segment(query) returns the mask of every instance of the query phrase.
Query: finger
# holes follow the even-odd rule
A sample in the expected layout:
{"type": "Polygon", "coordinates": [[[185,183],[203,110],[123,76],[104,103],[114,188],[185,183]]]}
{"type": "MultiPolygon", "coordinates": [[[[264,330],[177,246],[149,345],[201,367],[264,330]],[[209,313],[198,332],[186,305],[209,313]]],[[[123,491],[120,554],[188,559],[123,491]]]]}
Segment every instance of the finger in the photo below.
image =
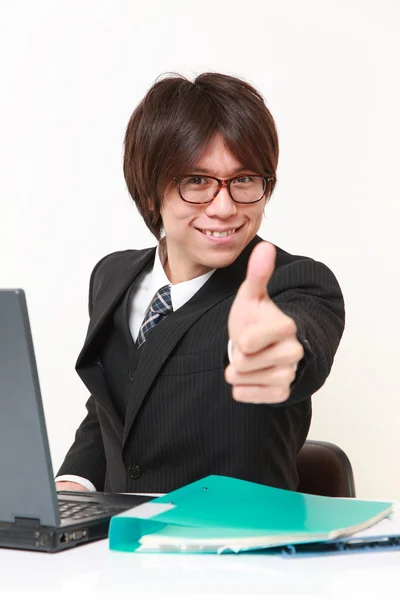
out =
{"type": "Polygon", "coordinates": [[[303,347],[297,340],[291,338],[271,345],[266,349],[254,354],[248,355],[241,352],[236,348],[233,348],[232,355],[232,359],[231,363],[237,372],[242,373],[257,371],[261,369],[298,363],[304,357],[304,351],[303,347]]]}
{"type": "Polygon", "coordinates": [[[275,268],[276,252],[275,246],[268,242],[260,242],[253,250],[249,258],[246,276],[245,280],[239,289],[238,294],[244,301],[259,300],[268,297],[267,290],[267,286],[275,268]]]}
{"type": "Polygon", "coordinates": [[[265,386],[234,386],[232,389],[232,395],[233,399],[240,402],[258,404],[278,404],[283,402],[288,399],[290,395],[290,391],[289,387],[265,386]]]}
{"type": "Polygon", "coordinates": [[[279,367],[273,367],[252,372],[244,373],[238,373],[231,364],[225,370],[225,380],[230,384],[234,386],[239,385],[278,386],[286,386],[291,384],[296,378],[296,372],[293,365],[287,365],[279,367]]]}
{"type": "Polygon", "coordinates": [[[294,320],[279,311],[279,318],[277,323],[255,323],[248,326],[234,341],[234,348],[247,355],[251,355],[264,350],[272,345],[289,338],[295,339],[297,328],[294,320]]]}

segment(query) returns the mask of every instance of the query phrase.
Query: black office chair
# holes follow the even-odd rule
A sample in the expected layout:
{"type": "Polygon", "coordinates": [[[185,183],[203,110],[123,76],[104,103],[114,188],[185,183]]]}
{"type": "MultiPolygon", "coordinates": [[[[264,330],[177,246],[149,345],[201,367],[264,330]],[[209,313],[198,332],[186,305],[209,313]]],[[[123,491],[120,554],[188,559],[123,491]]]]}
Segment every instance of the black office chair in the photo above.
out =
{"type": "Polygon", "coordinates": [[[355,483],[352,468],[349,459],[343,450],[333,443],[320,441],[308,440],[299,453],[297,459],[297,466],[299,477],[299,492],[334,497],[355,497],[355,483]]]}

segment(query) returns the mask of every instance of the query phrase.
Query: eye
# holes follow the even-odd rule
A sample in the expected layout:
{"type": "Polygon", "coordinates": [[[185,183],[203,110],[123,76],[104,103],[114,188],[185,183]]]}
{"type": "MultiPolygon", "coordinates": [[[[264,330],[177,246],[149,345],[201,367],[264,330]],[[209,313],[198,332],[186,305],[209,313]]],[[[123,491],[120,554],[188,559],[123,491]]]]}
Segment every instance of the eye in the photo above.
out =
{"type": "Polygon", "coordinates": [[[242,185],[251,184],[258,179],[257,177],[248,175],[244,175],[232,180],[232,184],[235,185],[242,185]]]}
{"type": "Polygon", "coordinates": [[[200,175],[196,175],[198,176],[192,176],[183,178],[181,182],[181,184],[185,185],[194,186],[203,186],[208,184],[209,182],[207,178],[200,175]]]}

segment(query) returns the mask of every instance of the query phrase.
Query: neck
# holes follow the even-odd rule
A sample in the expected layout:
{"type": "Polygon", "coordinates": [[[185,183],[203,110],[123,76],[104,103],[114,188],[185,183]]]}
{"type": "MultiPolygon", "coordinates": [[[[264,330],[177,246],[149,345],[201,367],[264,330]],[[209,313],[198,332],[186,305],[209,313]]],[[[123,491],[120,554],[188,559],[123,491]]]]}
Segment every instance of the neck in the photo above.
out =
{"type": "Polygon", "coordinates": [[[211,267],[201,266],[203,265],[193,266],[190,268],[181,263],[171,265],[171,262],[168,256],[164,264],[164,270],[171,284],[173,285],[194,279],[212,270],[211,267]]]}
{"type": "Polygon", "coordinates": [[[204,265],[188,262],[181,258],[183,252],[179,251],[174,253],[175,247],[169,248],[165,237],[160,241],[159,250],[159,256],[165,272],[171,284],[173,285],[194,279],[212,270],[212,268],[204,265]]]}

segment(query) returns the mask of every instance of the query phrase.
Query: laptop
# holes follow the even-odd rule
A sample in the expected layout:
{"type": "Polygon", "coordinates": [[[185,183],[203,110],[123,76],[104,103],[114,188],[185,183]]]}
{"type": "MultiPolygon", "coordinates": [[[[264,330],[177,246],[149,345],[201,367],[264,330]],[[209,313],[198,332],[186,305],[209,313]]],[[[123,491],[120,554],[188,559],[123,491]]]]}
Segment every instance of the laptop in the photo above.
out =
{"type": "Polygon", "coordinates": [[[31,333],[25,295],[22,289],[0,290],[0,480],[1,484],[0,499],[0,547],[55,552],[107,537],[111,516],[150,500],[145,496],[136,496],[121,494],[66,492],[56,491],[31,333]]]}

